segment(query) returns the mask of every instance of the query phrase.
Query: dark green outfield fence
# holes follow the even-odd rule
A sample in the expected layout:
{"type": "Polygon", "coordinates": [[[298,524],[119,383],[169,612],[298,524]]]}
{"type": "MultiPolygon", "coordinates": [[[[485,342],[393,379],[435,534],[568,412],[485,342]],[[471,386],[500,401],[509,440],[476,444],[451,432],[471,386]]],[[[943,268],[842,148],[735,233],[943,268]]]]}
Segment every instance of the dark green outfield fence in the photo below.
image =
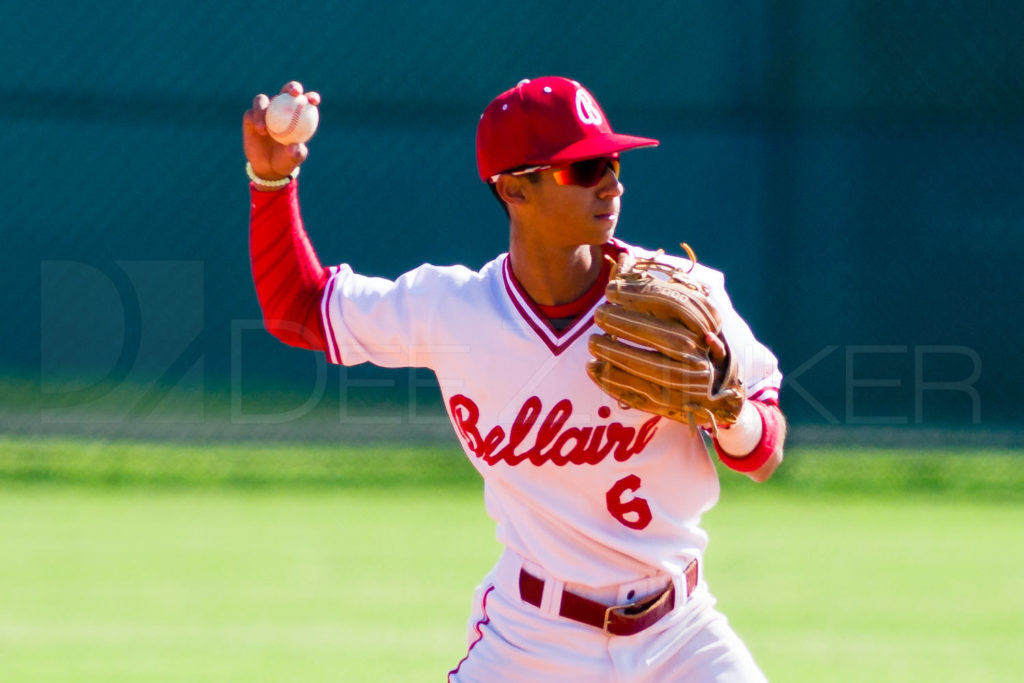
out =
{"type": "Polygon", "coordinates": [[[286,422],[316,403],[434,396],[424,372],[328,369],[303,352],[285,349],[260,332],[246,253],[247,198],[238,121],[254,95],[296,77],[323,94],[322,123],[301,181],[307,227],[325,262],[348,261],[361,271],[393,277],[423,261],[480,265],[507,245],[502,213],[475,175],[473,142],[476,120],[488,100],[523,77],[557,73],[577,78],[596,93],[617,129],[661,138],[662,147],[627,155],[622,238],[654,247],[690,242],[703,261],[726,271],[734,303],[777,354],[789,379],[781,400],[794,422],[809,425],[1017,428],[1022,369],[1021,275],[1024,229],[1024,2],[805,1],[801,2],[326,2],[116,3],[99,0],[89,3],[4,3],[0,28],[0,184],[4,196],[2,289],[5,304],[0,369],[10,378],[2,414],[57,424],[107,412],[151,420],[175,407],[202,419],[211,396],[224,397],[236,422],[253,394],[270,402],[280,389],[300,398],[275,420],[286,422]]]}

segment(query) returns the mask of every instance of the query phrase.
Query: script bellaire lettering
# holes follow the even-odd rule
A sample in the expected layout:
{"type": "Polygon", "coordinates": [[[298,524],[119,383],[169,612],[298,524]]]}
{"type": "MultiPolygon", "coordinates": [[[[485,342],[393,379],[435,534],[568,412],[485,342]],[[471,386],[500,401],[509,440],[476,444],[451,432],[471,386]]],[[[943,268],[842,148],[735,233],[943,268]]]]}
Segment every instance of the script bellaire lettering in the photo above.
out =
{"type": "MultiPolygon", "coordinates": [[[[611,453],[616,461],[625,461],[643,450],[655,434],[661,416],[654,415],[638,428],[626,426],[616,422],[590,427],[564,427],[574,413],[572,403],[567,399],[559,400],[541,421],[543,406],[539,397],[533,396],[526,400],[517,414],[507,434],[501,426],[494,426],[484,435],[479,424],[480,411],[476,403],[466,396],[459,394],[451,397],[449,405],[456,428],[470,451],[489,465],[494,465],[502,461],[514,466],[526,461],[535,466],[551,463],[558,466],[573,465],[597,465],[611,453]],[[532,446],[522,446],[531,434],[535,435],[532,446]]],[[[597,413],[602,418],[608,418],[611,410],[603,406],[597,413]]]]}

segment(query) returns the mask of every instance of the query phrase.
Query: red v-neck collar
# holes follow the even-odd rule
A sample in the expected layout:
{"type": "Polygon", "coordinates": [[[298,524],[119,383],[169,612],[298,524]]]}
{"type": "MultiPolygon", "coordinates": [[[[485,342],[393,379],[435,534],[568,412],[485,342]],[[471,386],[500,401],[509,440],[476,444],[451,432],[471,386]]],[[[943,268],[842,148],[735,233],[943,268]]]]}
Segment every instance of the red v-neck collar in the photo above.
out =
{"type": "MultiPolygon", "coordinates": [[[[535,303],[519,282],[512,270],[509,256],[507,254],[502,265],[502,271],[505,287],[511,301],[523,319],[548,347],[555,356],[559,355],[573,343],[591,324],[593,320],[592,311],[603,298],[610,272],[610,264],[605,260],[599,275],[591,287],[574,301],[564,304],[548,306],[535,303]],[[552,324],[551,319],[575,318],[571,323],[559,329],[552,324]]],[[[602,253],[613,258],[623,251],[624,247],[613,241],[602,246],[602,253]]]]}
{"type": "MultiPolygon", "coordinates": [[[[539,313],[549,320],[564,318],[577,318],[589,310],[603,295],[610,272],[610,264],[604,259],[601,270],[597,278],[590,288],[574,301],[563,304],[553,305],[544,305],[531,302],[539,313]]],[[[511,274],[515,278],[514,270],[511,274]]]]}

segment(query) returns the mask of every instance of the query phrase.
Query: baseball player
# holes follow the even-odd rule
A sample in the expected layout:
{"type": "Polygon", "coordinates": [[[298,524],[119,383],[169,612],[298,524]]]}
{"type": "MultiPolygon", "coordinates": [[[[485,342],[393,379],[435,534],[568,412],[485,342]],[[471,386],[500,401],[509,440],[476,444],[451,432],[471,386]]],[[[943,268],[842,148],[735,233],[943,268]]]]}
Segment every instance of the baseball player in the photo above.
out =
{"type": "MultiPolygon", "coordinates": [[[[781,377],[774,355],[757,341],[730,303],[720,273],[684,257],[667,256],[625,243],[614,237],[621,207],[620,153],[657,144],[657,140],[615,133],[593,95],[579,83],[559,76],[524,80],[492,101],[481,116],[477,136],[478,173],[508,213],[509,249],[481,267],[421,265],[393,280],[360,275],[348,265],[322,266],[305,233],[300,214],[296,174],[308,151],[304,144],[280,145],[267,136],[264,116],[269,98],[259,94],[242,122],[251,186],[251,260],[256,289],[268,330],[285,343],[324,352],[332,363],[431,368],[436,374],[450,419],[467,457],[484,479],[485,503],[505,550],[475,592],[465,655],[448,674],[449,682],[542,681],[761,681],[765,678],[716,605],[703,574],[707,535],[700,527],[701,515],[716,503],[720,485],[702,433],[713,435],[714,451],[725,464],[759,482],[767,479],[782,460],[785,423],[777,404],[781,377]],[[743,379],[732,411],[694,411],[677,420],[647,409],[616,375],[592,354],[594,339],[607,337],[595,323],[595,311],[607,310],[609,284],[626,258],[686,273],[690,288],[701,291],[720,326],[708,335],[710,348],[684,357],[707,361],[712,377],[732,366],[743,379]]],[[[293,81],[282,90],[300,95],[303,86],[293,81]]]]}

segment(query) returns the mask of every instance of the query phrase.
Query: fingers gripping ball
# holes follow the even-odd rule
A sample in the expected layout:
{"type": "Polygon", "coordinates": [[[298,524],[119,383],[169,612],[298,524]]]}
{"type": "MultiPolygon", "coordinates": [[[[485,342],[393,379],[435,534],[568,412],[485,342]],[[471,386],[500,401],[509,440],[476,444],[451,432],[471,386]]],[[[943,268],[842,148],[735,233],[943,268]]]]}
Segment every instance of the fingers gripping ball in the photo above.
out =
{"type": "MultiPolygon", "coordinates": [[[[725,343],[720,315],[711,302],[707,286],[684,270],[659,261],[660,253],[653,258],[633,261],[624,255],[610,279],[606,292],[607,301],[596,310],[595,322],[604,334],[591,336],[588,347],[593,358],[587,365],[587,373],[598,386],[625,407],[632,407],[679,421],[715,429],[717,423],[730,424],[736,421],[746,397],[735,358],[725,343]]],[[[692,251],[684,245],[694,262],[692,251]]]]}
{"type": "Polygon", "coordinates": [[[267,131],[274,140],[282,144],[304,143],[310,139],[316,131],[319,121],[319,115],[318,108],[309,102],[305,94],[296,96],[286,93],[280,93],[272,99],[266,112],[266,121],[267,131]]]}

